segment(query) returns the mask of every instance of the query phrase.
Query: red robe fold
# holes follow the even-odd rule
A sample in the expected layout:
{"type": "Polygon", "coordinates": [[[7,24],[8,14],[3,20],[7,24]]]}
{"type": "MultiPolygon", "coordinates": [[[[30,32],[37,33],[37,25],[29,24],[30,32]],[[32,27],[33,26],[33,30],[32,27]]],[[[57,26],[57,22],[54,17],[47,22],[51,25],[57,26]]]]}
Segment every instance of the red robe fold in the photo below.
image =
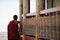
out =
{"type": "Polygon", "coordinates": [[[13,20],[9,22],[11,23],[8,24],[8,40],[19,40],[19,36],[18,27],[18,21],[17,20],[13,20]]]}

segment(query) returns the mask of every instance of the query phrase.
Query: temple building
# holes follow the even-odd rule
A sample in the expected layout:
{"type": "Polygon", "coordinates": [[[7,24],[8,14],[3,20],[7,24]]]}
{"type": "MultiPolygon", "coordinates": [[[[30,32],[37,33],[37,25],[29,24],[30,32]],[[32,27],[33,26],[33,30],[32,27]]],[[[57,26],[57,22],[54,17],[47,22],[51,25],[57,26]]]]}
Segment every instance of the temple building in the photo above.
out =
{"type": "Polygon", "coordinates": [[[22,30],[23,35],[22,33],[23,36],[22,37],[23,39],[21,40],[60,40],[60,0],[36,0],[36,12],[34,13],[30,13],[30,0],[20,0],[20,20],[22,24],[21,28],[22,30]]]}

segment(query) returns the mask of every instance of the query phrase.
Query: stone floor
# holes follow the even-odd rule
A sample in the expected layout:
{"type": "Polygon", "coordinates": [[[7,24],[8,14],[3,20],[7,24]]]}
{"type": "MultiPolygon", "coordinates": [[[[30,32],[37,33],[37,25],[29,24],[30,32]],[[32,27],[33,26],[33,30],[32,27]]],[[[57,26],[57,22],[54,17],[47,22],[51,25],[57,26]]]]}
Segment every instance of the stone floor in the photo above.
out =
{"type": "Polygon", "coordinates": [[[0,40],[7,40],[7,33],[5,32],[0,32],[0,40]]]}

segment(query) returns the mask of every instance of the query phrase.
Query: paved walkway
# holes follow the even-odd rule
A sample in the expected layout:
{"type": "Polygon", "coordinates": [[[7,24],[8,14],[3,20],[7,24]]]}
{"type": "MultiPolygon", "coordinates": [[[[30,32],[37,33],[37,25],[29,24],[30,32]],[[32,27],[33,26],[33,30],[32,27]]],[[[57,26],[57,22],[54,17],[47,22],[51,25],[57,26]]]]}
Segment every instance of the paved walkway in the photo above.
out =
{"type": "Polygon", "coordinates": [[[5,32],[0,32],[0,40],[7,40],[7,33],[5,32]]]}

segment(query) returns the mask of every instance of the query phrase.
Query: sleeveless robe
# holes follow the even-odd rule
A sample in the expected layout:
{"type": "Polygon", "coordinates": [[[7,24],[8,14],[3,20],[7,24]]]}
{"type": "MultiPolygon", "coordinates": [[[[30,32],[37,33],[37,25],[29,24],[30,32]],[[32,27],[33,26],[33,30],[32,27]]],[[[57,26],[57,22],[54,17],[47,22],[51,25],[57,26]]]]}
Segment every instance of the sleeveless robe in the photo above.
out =
{"type": "Polygon", "coordinates": [[[18,21],[17,20],[13,20],[9,22],[8,27],[8,40],[19,40],[19,36],[18,27],[18,21]]]}

